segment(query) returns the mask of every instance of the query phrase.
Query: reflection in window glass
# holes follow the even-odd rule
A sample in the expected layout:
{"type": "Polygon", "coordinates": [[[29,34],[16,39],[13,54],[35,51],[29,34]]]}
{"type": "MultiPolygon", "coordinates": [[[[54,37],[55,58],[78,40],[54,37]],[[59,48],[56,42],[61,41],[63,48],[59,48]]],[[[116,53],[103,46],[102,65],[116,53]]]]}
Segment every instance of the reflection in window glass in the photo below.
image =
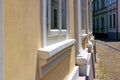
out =
{"type": "MultiPolygon", "coordinates": [[[[58,1],[56,0],[51,0],[51,28],[54,29],[58,29],[58,1]]],[[[49,14],[48,13],[48,15],[49,15],[49,14]]]]}
{"type": "Polygon", "coordinates": [[[62,29],[66,29],[66,6],[65,3],[66,5],[66,0],[62,0],[62,29]]]}
{"type": "Polygon", "coordinates": [[[116,24],[115,21],[116,23],[116,18],[114,13],[113,15],[113,26],[115,29],[116,24]]]}
{"type": "Polygon", "coordinates": [[[110,28],[112,28],[112,15],[110,15],[110,28]]]}

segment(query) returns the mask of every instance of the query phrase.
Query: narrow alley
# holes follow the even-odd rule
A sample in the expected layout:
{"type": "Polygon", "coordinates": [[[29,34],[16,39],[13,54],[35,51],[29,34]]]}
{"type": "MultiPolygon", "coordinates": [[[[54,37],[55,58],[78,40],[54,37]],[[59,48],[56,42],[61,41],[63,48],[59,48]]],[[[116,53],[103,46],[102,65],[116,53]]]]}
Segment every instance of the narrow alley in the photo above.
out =
{"type": "Polygon", "coordinates": [[[120,42],[116,41],[102,40],[96,40],[96,45],[97,55],[96,70],[96,79],[94,80],[120,80],[120,42]]]}

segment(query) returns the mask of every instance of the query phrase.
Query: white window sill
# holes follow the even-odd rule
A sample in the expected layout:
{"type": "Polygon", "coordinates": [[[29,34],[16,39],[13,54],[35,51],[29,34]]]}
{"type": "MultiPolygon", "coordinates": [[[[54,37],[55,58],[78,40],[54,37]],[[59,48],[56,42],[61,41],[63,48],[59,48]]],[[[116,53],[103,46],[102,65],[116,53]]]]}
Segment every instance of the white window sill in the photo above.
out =
{"type": "Polygon", "coordinates": [[[73,39],[68,39],[70,40],[66,40],[52,45],[48,46],[45,47],[38,50],[39,55],[40,53],[40,58],[43,59],[48,59],[55,55],[62,50],[74,44],[75,42],[75,40],[73,39]]]}
{"type": "Polygon", "coordinates": [[[39,57],[38,55],[39,61],[39,69],[40,77],[42,78],[43,77],[51,70],[62,61],[65,57],[71,53],[71,49],[70,51],[71,47],[69,46],[71,46],[75,43],[75,39],[70,39],[68,40],[67,40],[54,44],[50,46],[47,46],[38,50],[38,53],[39,57]],[[63,50],[65,49],[66,50],[62,53],[58,53],[63,50]],[[49,64],[46,66],[44,65],[49,64]]]}

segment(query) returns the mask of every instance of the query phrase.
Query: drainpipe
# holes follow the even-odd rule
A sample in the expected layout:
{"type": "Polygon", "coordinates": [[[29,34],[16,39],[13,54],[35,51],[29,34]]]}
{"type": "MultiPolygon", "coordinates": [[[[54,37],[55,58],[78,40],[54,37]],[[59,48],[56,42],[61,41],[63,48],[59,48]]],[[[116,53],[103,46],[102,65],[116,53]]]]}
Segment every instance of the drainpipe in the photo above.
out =
{"type": "Polygon", "coordinates": [[[116,24],[117,24],[116,27],[116,37],[118,41],[118,0],[116,0],[116,19],[117,17],[116,24]]]}

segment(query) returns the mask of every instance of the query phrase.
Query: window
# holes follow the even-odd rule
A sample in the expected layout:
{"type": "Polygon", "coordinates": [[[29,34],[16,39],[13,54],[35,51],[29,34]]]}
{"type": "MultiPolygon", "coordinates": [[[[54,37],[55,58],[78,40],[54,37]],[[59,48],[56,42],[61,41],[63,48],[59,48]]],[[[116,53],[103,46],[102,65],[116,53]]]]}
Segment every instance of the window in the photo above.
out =
{"type": "Polygon", "coordinates": [[[99,9],[99,0],[97,0],[97,9],[99,9]]]}
{"type": "Polygon", "coordinates": [[[42,18],[41,22],[42,20],[42,24],[43,32],[42,30],[43,36],[43,47],[54,44],[55,43],[59,43],[57,42],[63,41],[69,38],[69,0],[40,0],[42,1],[41,6],[42,4],[42,10],[41,8],[42,12],[41,10],[42,14],[42,18]]]}
{"type": "Polygon", "coordinates": [[[113,0],[109,0],[109,4],[112,4],[113,2],[113,0]]]}
{"type": "Polygon", "coordinates": [[[48,10],[47,14],[48,18],[47,17],[48,22],[47,20],[49,26],[47,27],[51,27],[48,29],[53,30],[59,30],[66,29],[66,25],[67,27],[66,22],[66,0],[48,0],[47,10],[48,10]],[[51,12],[51,16],[50,14],[51,12]]]}
{"type": "Polygon", "coordinates": [[[96,8],[95,4],[95,1],[93,1],[93,11],[95,11],[95,6],[96,8]]]}
{"type": "Polygon", "coordinates": [[[113,15],[113,26],[115,29],[116,25],[116,17],[114,13],[113,15]]]}
{"type": "Polygon", "coordinates": [[[113,0],[113,3],[117,1],[115,0],[113,0]]]}
{"type": "Polygon", "coordinates": [[[99,29],[99,19],[97,17],[97,30],[96,30],[98,33],[99,29]]]}
{"type": "Polygon", "coordinates": [[[110,28],[112,28],[112,15],[110,15],[110,28]]]}
{"type": "Polygon", "coordinates": [[[104,16],[102,16],[101,19],[101,30],[103,33],[104,29],[104,24],[105,26],[104,20],[104,16]]]}
{"type": "Polygon", "coordinates": [[[105,0],[101,0],[101,8],[104,8],[105,6],[105,0]]]}
{"type": "Polygon", "coordinates": [[[95,32],[95,18],[93,18],[93,32],[95,32]]]}

